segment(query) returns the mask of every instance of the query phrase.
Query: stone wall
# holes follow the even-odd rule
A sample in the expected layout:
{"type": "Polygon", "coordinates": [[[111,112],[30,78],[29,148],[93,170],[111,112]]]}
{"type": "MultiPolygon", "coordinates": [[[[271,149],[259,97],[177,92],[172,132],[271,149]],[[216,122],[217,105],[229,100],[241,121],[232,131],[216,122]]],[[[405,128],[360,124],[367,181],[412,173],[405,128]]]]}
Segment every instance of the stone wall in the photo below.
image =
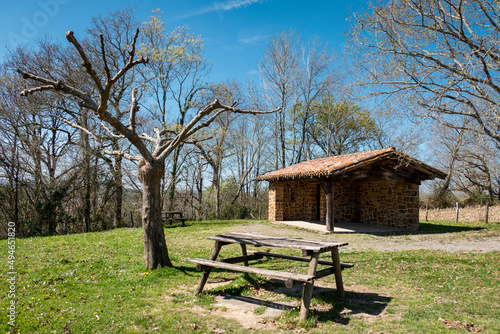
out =
{"type": "Polygon", "coordinates": [[[317,203],[316,196],[318,182],[314,180],[305,180],[303,181],[283,181],[279,182],[273,181],[270,182],[269,199],[269,221],[295,220],[316,220],[316,209],[317,203]]]}
{"type": "Polygon", "coordinates": [[[380,181],[375,182],[371,182],[363,184],[363,190],[360,197],[360,223],[375,224],[413,230],[417,230],[419,223],[419,186],[416,184],[398,182],[380,181]]]}
{"type": "MultiPolygon", "coordinates": [[[[346,180],[334,183],[334,217],[335,223],[362,223],[396,227],[413,230],[418,229],[419,215],[419,186],[414,184],[390,181],[353,181],[346,180]]],[[[309,180],[287,181],[271,181],[269,193],[269,221],[304,220],[317,221],[317,206],[319,202],[320,208],[319,220],[324,222],[326,218],[326,202],[323,190],[319,187],[319,201],[317,195],[319,184],[318,180],[310,179],[309,180]]]]}

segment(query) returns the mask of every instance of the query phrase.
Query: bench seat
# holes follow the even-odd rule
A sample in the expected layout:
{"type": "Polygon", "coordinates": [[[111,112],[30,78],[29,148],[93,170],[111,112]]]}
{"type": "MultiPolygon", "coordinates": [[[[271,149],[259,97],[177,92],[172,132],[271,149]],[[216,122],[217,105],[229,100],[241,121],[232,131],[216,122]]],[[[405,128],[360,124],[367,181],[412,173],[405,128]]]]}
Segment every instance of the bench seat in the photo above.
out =
{"type": "Polygon", "coordinates": [[[225,262],[208,260],[206,259],[195,258],[188,261],[196,264],[196,269],[199,271],[205,270],[209,268],[219,268],[233,271],[256,274],[263,276],[284,280],[287,287],[291,287],[297,285],[297,282],[303,283],[312,282],[314,276],[302,274],[278,271],[233,264],[225,262]]]}

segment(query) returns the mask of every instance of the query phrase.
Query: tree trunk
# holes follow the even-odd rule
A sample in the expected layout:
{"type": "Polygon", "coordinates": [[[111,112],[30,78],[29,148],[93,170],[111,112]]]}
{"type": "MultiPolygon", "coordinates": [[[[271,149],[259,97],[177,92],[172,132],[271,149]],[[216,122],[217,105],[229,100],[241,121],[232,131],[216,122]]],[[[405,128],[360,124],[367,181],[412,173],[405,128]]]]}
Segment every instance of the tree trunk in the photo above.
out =
{"type": "Polygon", "coordinates": [[[155,269],[165,267],[173,267],[168,254],[163,227],[161,223],[161,211],[162,207],[161,196],[161,181],[164,174],[165,167],[164,162],[156,162],[152,165],[143,159],[139,162],[138,169],[138,177],[142,184],[143,188],[142,220],[143,230],[143,237],[145,257],[145,265],[146,269],[155,269]]]}
{"type": "Polygon", "coordinates": [[[213,169],[213,176],[212,185],[215,191],[215,203],[216,219],[220,219],[220,183],[219,168],[220,164],[216,166],[218,167],[213,169]]]}
{"type": "Polygon", "coordinates": [[[122,214],[123,192],[123,184],[122,161],[122,157],[118,155],[115,159],[114,170],[114,181],[116,189],[115,194],[115,208],[114,226],[118,227],[122,227],[123,223],[122,222],[122,214]]]}
{"type": "Polygon", "coordinates": [[[178,179],[178,171],[179,167],[178,165],[180,153],[182,145],[181,145],[175,149],[173,157],[172,170],[170,176],[171,180],[170,182],[170,186],[168,192],[168,210],[173,211],[175,208],[175,195],[176,187],[178,179]]]}
{"type": "MultiPolygon", "coordinates": [[[[90,145],[88,135],[85,131],[81,131],[80,135],[81,137],[81,144],[83,160],[83,178],[84,183],[83,204],[83,220],[86,232],[91,232],[91,194],[92,190],[91,185],[91,166],[90,145]]],[[[88,116],[86,111],[84,111],[82,116],[82,123],[85,128],[89,127],[88,126],[88,116]]]]}

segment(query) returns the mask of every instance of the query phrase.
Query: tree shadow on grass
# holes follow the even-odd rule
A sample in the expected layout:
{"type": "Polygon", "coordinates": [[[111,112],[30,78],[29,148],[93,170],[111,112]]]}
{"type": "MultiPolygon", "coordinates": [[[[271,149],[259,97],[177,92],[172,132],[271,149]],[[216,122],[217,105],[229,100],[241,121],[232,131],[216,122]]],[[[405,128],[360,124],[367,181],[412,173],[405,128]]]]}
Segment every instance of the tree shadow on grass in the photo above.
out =
{"type": "Polygon", "coordinates": [[[437,234],[454,233],[476,231],[480,231],[489,228],[485,226],[479,226],[461,225],[432,222],[430,221],[428,222],[420,222],[418,231],[397,231],[389,232],[367,233],[368,234],[375,234],[382,237],[387,236],[401,236],[405,235],[432,234],[437,234]]]}
{"type": "Polygon", "coordinates": [[[428,222],[420,222],[418,231],[415,233],[420,234],[431,234],[450,233],[454,233],[472,231],[477,231],[487,229],[483,226],[465,226],[449,225],[440,223],[428,222]]]}

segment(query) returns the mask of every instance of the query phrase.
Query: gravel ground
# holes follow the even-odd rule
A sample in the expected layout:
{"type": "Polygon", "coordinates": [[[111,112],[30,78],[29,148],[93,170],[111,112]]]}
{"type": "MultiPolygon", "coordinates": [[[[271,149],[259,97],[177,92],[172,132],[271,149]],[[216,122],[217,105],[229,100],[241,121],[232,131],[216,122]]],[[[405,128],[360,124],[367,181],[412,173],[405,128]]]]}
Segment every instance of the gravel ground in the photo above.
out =
{"type": "Polygon", "coordinates": [[[394,251],[424,249],[451,252],[483,252],[500,251],[500,230],[486,230],[459,232],[454,232],[439,234],[418,234],[392,235],[358,234],[322,234],[315,232],[302,229],[296,229],[275,224],[267,225],[255,223],[256,224],[247,224],[232,228],[234,231],[255,232],[274,235],[284,235],[293,237],[319,239],[322,240],[337,240],[350,243],[347,247],[342,247],[342,251],[394,251]]]}

